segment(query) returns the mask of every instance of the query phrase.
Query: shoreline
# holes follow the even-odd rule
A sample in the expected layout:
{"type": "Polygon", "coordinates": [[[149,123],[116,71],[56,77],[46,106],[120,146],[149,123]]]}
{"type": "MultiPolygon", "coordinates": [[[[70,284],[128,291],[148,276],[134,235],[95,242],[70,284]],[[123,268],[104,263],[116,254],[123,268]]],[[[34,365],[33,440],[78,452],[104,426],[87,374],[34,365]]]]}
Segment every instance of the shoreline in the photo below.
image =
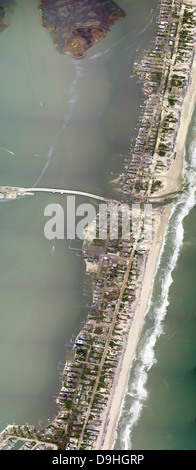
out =
{"type": "MultiPolygon", "coordinates": [[[[96,442],[95,450],[108,450],[112,449],[115,438],[115,433],[128,382],[130,372],[139,341],[148,309],[158,265],[172,209],[172,204],[165,206],[160,216],[155,215],[155,220],[154,235],[150,251],[147,257],[142,276],[142,287],[137,294],[137,302],[133,322],[129,331],[125,349],[118,367],[106,410],[103,411],[102,422],[99,435],[96,442]],[[120,382],[120,387],[117,386],[120,382]]],[[[168,193],[176,191],[182,178],[183,160],[188,133],[196,103],[196,56],[195,53],[191,71],[191,78],[189,86],[181,108],[181,113],[174,151],[176,156],[171,165],[169,171],[161,176],[166,178],[166,183],[164,188],[156,192],[156,198],[161,197],[168,193]]],[[[190,0],[182,2],[190,6],[196,6],[196,0],[190,1],[190,0]]]]}

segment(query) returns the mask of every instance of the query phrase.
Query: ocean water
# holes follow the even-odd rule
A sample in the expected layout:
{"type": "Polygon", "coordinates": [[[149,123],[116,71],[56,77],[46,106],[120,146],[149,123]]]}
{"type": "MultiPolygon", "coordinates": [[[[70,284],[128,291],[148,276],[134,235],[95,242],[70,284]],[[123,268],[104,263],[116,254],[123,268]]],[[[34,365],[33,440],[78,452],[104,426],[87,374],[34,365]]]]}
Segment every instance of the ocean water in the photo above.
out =
{"type": "Polygon", "coordinates": [[[118,449],[185,450],[196,450],[196,363],[196,308],[195,285],[196,253],[196,128],[196,111],[191,122],[184,159],[183,182],[183,192],[175,203],[167,231],[160,261],[155,279],[153,291],[139,344],[133,363],[117,429],[114,448],[118,449]]]}
{"type": "MultiPolygon", "coordinates": [[[[49,32],[41,27],[37,0],[16,0],[17,6],[9,16],[10,27],[0,36],[0,62],[1,66],[0,83],[1,104],[0,109],[0,184],[28,187],[34,186],[81,189],[110,197],[115,193],[109,182],[123,168],[122,164],[129,149],[131,137],[135,136],[142,100],[141,85],[132,75],[134,62],[152,40],[157,12],[158,0],[119,0],[119,4],[127,13],[126,18],[116,23],[104,39],[88,52],[87,57],[80,61],[59,54],[55,49],[49,32]]],[[[50,242],[44,238],[44,210],[46,205],[55,202],[66,208],[66,197],[42,194],[0,204],[0,378],[0,429],[13,422],[45,425],[57,410],[55,399],[60,387],[60,368],[71,355],[64,345],[78,333],[86,316],[92,295],[91,286],[85,275],[85,265],[79,253],[69,250],[69,241],[50,242]]]]}

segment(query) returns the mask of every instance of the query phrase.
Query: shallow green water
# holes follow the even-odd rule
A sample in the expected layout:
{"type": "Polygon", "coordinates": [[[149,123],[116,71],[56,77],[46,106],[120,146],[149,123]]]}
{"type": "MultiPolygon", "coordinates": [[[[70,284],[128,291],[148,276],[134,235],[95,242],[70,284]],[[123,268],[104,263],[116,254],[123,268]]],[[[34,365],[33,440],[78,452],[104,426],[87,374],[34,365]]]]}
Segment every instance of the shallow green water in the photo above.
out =
{"type": "MultiPolygon", "coordinates": [[[[1,99],[0,116],[0,163],[1,185],[31,186],[39,182],[39,186],[78,189],[109,196],[114,193],[108,182],[114,176],[109,173],[122,170],[122,158],[116,155],[128,153],[131,136],[136,134],[134,128],[138,121],[141,99],[141,86],[131,77],[133,62],[151,38],[154,25],[153,15],[157,6],[157,0],[119,1],[120,6],[126,10],[127,18],[117,23],[103,41],[96,45],[82,62],[74,61],[70,56],[62,56],[55,50],[49,33],[41,28],[37,1],[18,0],[13,14],[10,19],[11,25],[0,37],[0,59],[1,63],[0,86],[1,99]]],[[[28,422],[37,425],[39,420],[43,420],[42,424],[56,412],[55,398],[60,386],[58,365],[59,361],[65,362],[68,353],[64,345],[71,335],[77,333],[87,313],[86,303],[91,300],[83,295],[84,277],[84,263],[75,251],[69,250],[67,241],[49,242],[43,236],[45,205],[54,202],[66,205],[66,199],[51,195],[38,195],[34,197],[0,203],[0,339],[0,428],[14,421],[18,423],[28,422]]]]}

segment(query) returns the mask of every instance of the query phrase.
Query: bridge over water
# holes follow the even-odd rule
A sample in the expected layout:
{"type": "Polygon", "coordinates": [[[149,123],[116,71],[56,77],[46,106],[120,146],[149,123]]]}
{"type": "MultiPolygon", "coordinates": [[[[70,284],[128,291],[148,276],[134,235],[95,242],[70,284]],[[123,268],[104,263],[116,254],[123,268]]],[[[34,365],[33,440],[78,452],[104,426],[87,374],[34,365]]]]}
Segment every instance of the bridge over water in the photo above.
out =
{"type": "Polygon", "coordinates": [[[39,192],[43,192],[57,194],[67,194],[71,195],[82,196],[95,199],[101,201],[103,201],[109,203],[117,203],[119,204],[120,202],[116,200],[107,198],[90,193],[82,191],[74,190],[50,188],[20,188],[20,193],[23,189],[25,194],[39,192]]]}

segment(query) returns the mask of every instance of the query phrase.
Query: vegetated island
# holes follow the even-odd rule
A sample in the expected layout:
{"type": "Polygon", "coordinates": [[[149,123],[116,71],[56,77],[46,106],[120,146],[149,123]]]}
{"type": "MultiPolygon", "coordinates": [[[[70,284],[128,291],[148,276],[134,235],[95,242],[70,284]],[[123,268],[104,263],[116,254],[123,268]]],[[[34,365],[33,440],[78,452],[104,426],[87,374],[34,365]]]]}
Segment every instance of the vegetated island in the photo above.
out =
{"type": "Polygon", "coordinates": [[[13,8],[12,7],[16,6],[16,4],[15,0],[10,0],[9,2],[5,0],[1,0],[0,3],[0,33],[4,31],[9,25],[6,20],[6,15],[7,11],[8,11],[13,8]]]}
{"type": "Polygon", "coordinates": [[[44,28],[51,30],[54,42],[58,50],[62,53],[69,54],[75,58],[81,58],[85,56],[86,51],[94,45],[96,41],[98,41],[102,39],[110,29],[111,26],[120,18],[125,17],[125,13],[113,0],[86,0],[85,2],[82,0],[42,0],[40,5],[42,24],[44,28]]]}
{"type": "Polygon", "coordinates": [[[0,449],[11,448],[19,441],[24,440],[24,448],[42,447],[47,448],[47,443],[62,449],[111,449],[114,438],[114,434],[128,378],[130,368],[140,335],[166,227],[171,213],[172,201],[180,187],[183,157],[187,134],[196,101],[196,60],[195,56],[196,0],[161,0],[159,17],[155,41],[152,48],[135,67],[135,73],[143,82],[143,88],[145,95],[145,106],[140,118],[138,136],[132,148],[124,171],[118,178],[119,190],[131,201],[142,203],[147,202],[154,203],[152,210],[154,232],[152,242],[148,249],[144,249],[143,218],[141,229],[127,241],[123,240],[120,228],[117,240],[110,240],[109,234],[106,240],[92,239],[88,233],[83,245],[87,271],[92,276],[93,288],[93,302],[84,325],[74,342],[72,360],[66,362],[62,375],[62,385],[57,401],[60,410],[54,420],[46,427],[39,431],[28,425],[10,425],[0,435],[0,449]]]}

